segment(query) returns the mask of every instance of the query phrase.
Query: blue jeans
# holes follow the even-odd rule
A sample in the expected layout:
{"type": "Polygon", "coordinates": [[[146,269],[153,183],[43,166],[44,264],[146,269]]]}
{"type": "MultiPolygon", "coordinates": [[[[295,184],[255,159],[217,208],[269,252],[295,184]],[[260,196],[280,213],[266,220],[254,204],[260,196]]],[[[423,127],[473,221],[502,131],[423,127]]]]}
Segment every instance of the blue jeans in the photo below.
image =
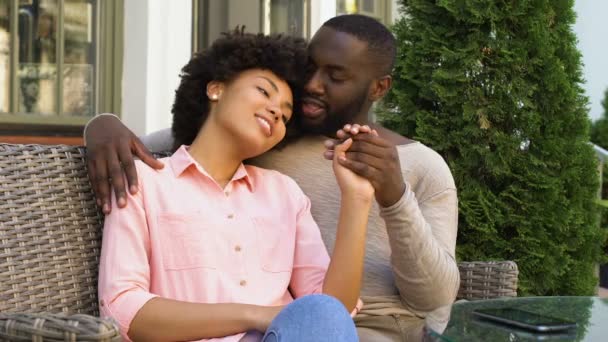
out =
{"type": "Polygon", "coordinates": [[[319,294],[315,295],[310,295],[299,298],[285,307],[272,321],[263,338],[263,342],[289,342],[316,341],[320,342],[327,341],[335,342],[348,341],[359,341],[356,328],[352,318],[343,305],[343,304],[333,297],[326,295],[319,294]]]}

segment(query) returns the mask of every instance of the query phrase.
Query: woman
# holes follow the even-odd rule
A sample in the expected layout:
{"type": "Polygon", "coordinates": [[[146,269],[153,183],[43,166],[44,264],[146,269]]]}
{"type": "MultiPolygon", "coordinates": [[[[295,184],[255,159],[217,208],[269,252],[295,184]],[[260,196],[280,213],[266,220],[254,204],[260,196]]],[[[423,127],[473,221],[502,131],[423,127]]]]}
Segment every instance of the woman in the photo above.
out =
{"type": "Polygon", "coordinates": [[[279,144],[293,120],[293,108],[304,83],[307,60],[304,40],[289,37],[256,35],[234,32],[216,41],[210,49],[196,56],[184,67],[173,110],[175,138],[181,145],[173,155],[165,160],[167,167],[157,172],[137,162],[140,191],[130,198],[129,205],[106,216],[99,279],[100,312],[117,320],[125,339],[148,341],[176,341],[220,338],[223,342],[250,339],[260,332],[264,341],[322,341],[357,340],[356,331],[348,311],[356,312],[361,281],[367,217],[373,198],[372,184],[339,165],[336,158],[344,158],[351,139],[337,147],[333,164],[342,199],[336,242],[331,262],[310,211],[310,202],[293,180],[280,173],[242,164],[244,160],[259,155],[279,144]]]}

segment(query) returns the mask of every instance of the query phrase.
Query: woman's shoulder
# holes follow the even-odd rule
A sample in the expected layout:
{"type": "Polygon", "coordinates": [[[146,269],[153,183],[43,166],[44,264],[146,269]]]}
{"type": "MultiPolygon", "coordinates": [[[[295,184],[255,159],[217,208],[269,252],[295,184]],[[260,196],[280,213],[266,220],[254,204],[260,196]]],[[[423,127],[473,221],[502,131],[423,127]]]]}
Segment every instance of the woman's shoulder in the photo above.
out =
{"type": "Polygon", "coordinates": [[[151,167],[145,163],[141,160],[134,160],[135,167],[137,174],[138,180],[140,184],[149,183],[147,184],[157,181],[161,181],[171,175],[172,173],[169,161],[170,161],[170,157],[165,157],[157,159],[162,162],[165,166],[161,169],[155,169],[151,167]]]}

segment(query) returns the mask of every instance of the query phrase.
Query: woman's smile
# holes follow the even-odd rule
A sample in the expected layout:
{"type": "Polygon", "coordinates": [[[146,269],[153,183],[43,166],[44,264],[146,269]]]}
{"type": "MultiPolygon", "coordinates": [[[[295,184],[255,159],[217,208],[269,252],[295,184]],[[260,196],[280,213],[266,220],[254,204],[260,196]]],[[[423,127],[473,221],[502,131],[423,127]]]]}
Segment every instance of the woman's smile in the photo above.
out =
{"type": "Polygon", "coordinates": [[[273,132],[274,124],[273,120],[272,120],[266,116],[257,113],[253,115],[256,117],[256,120],[260,126],[262,130],[266,135],[266,136],[271,137],[273,132]]]}

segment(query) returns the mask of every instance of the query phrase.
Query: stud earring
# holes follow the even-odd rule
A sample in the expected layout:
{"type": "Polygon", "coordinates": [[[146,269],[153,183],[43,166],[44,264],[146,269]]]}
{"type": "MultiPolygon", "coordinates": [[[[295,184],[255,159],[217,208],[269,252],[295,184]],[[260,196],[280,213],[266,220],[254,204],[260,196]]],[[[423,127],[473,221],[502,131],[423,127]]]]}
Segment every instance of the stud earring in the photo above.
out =
{"type": "Polygon", "coordinates": [[[211,97],[212,100],[217,100],[218,99],[218,95],[216,94],[212,94],[211,97]]]}

